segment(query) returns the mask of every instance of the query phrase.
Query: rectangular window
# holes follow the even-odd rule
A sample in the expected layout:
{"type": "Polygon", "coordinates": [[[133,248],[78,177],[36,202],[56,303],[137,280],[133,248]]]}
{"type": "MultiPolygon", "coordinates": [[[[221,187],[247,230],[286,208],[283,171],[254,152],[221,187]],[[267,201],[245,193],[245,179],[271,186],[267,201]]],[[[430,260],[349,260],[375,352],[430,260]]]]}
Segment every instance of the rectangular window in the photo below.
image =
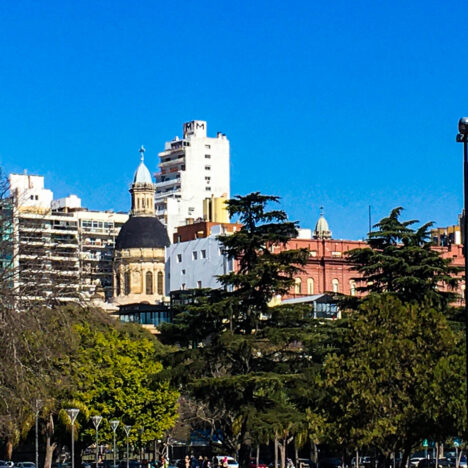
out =
{"type": "Polygon", "coordinates": [[[208,186],[204,189],[207,191],[211,191],[211,187],[208,186]]]}
{"type": "Polygon", "coordinates": [[[197,260],[197,258],[198,256],[196,251],[193,251],[192,254],[193,260],[197,260]]]}
{"type": "Polygon", "coordinates": [[[205,170],[211,170],[211,166],[207,165],[205,166],[205,170]]]}
{"type": "Polygon", "coordinates": [[[205,181],[210,182],[211,178],[210,176],[205,176],[205,181]]]}
{"type": "Polygon", "coordinates": [[[202,259],[206,259],[206,250],[201,250],[201,257],[202,259]]]}
{"type": "Polygon", "coordinates": [[[186,274],[186,270],[184,269],[182,269],[181,274],[184,275],[186,274]]]}
{"type": "Polygon", "coordinates": [[[181,263],[182,261],[182,254],[177,254],[177,263],[181,263]]]}
{"type": "Polygon", "coordinates": [[[211,155],[207,154],[205,154],[205,159],[211,159],[211,155]]]}
{"type": "Polygon", "coordinates": [[[205,148],[209,149],[212,147],[208,144],[205,144],[205,148]]]}

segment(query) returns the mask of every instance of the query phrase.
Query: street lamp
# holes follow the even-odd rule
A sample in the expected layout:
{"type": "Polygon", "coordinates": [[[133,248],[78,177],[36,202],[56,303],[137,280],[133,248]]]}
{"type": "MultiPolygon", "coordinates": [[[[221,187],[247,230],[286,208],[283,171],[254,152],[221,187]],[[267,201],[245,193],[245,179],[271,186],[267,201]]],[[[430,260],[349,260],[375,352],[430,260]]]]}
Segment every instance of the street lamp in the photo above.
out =
{"type": "Polygon", "coordinates": [[[74,429],[75,421],[78,415],[80,410],[76,408],[70,408],[72,409],[67,409],[66,411],[70,419],[72,428],[71,433],[71,468],[75,468],[74,461],[74,429]]]}
{"type": "MultiPolygon", "coordinates": [[[[464,149],[463,167],[464,179],[464,204],[462,218],[462,224],[461,228],[462,232],[463,250],[465,261],[465,287],[464,291],[465,307],[465,334],[467,346],[466,347],[466,371],[467,384],[468,382],[468,258],[468,184],[468,117],[461,117],[458,123],[458,132],[456,139],[457,142],[463,143],[464,149]]],[[[468,395],[466,395],[465,401],[468,415],[468,395]]]]}
{"type": "Polygon", "coordinates": [[[115,419],[110,421],[110,424],[113,431],[113,458],[114,464],[113,468],[115,468],[116,464],[116,430],[119,424],[119,420],[118,420],[115,419]]]}
{"type": "Polygon", "coordinates": [[[127,458],[127,468],[129,468],[129,434],[132,427],[131,425],[125,425],[124,428],[126,435],[127,453],[126,452],[127,458]]]}
{"type": "Polygon", "coordinates": [[[102,416],[98,415],[96,415],[91,418],[95,428],[96,432],[96,468],[100,468],[98,466],[99,458],[99,454],[98,435],[98,428],[102,420],[102,416]]]}

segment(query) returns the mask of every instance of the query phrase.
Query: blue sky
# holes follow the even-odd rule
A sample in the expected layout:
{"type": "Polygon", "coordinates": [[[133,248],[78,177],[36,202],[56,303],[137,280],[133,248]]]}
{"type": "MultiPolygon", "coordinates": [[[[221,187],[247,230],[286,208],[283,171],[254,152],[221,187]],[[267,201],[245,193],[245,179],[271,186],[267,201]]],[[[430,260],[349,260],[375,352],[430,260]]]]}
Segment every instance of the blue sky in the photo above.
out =
{"type": "Polygon", "coordinates": [[[462,206],[462,147],[454,142],[458,118],[468,113],[468,63],[466,52],[468,9],[465,2],[427,1],[292,1],[260,0],[248,2],[192,1],[47,0],[39,1],[5,0],[0,5],[0,164],[5,172],[27,172],[45,175],[47,185],[58,197],[76,193],[90,209],[129,209],[128,185],[139,160],[138,146],[146,146],[146,161],[152,172],[156,171],[157,155],[166,141],[182,133],[182,122],[194,119],[208,120],[208,133],[225,132],[231,143],[231,181],[232,195],[258,191],[281,196],[283,208],[304,227],[313,227],[322,204],[335,238],[360,239],[367,233],[369,204],[375,221],[396,206],[406,207],[405,217],[432,220],[441,226],[455,223],[462,206]]]}

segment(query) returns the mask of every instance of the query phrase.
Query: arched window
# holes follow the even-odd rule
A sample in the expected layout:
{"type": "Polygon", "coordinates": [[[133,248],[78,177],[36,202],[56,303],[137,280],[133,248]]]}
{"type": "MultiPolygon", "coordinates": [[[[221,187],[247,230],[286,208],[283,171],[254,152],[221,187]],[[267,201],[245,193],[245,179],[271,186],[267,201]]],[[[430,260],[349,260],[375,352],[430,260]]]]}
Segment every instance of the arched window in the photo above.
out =
{"type": "Polygon", "coordinates": [[[350,280],[350,294],[351,296],[355,296],[356,294],[356,284],[354,280],[350,280]]]}
{"type": "Polygon", "coordinates": [[[151,271],[147,271],[149,272],[146,272],[146,295],[152,295],[153,293],[154,288],[153,287],[153,274],[151,271]]]}
{"type": "Polygon", "coordinates": [[[164,283],[163,274],[160,270],[157,275],[157,291],[158,295],[163,295],[164,289],[164,283]]]}
{"type": "Polygon", "coordinates": [[[307,294],[312,295],[314,294],[314,282],[313,278],[308,278],[307,281],[307,294]]]}
{"type": "Polygon", "coordinates": [[[332,280],[332,285],[333,291],[334,293],[338,293],[339,291],[339,280],[335,278],[335,279],[332,280]]]}
{"type": "Polygon", "coordinates": [[[124,273],[124,294],[129,296],[131,288],[130,279],[130,272],[128,271],[124,273]]]}
{"type": "Polygon", "coordinates": [[[301,294],[302,292],[302,283],[300,278],[296,278],[295,281],[294,290],[295,294],[301,294]]]}
{"type": "Polygon", "coordinates": [[[119,296],[120,296],[121,292],[121,288],[120,275],[118,272],[115,277],[116,279],[116,295],[119,296]]]}

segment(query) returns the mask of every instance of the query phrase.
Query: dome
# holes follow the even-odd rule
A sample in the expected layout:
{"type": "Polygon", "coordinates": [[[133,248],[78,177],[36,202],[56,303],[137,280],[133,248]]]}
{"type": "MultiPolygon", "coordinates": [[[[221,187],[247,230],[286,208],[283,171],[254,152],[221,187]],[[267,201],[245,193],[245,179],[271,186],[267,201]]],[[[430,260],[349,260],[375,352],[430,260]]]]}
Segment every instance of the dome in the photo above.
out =
{"type": "Polygon", "coordinates": [[[314,237],[320,239],[330,239],[332,234],[329,228],[329,227],[328,223],[323,214],[323,207],[321,207],[321,213],[319,218],[316,224],[314,232],[314,237]]]}
{"type": "Polygon", "coordinates": [[[169,238],[166,229],[163,225],[157,218],[150,216],[133,216],[123,225],[116,240],[115,247],[116,250],[120,250],[132,248],[163,248],[170,245],[169,238]]]}
{"type": "Polygon", "coordinates": [[[153,184],[153,181],[150,172],[146,166],[142,160],[136,171],[134,175],[133,183],[136,184],[136,183],[149,184],[153,184]]]}
{"type": "Polygon", "coordinates": [[[318,233],[322,233],[329,232],[329,226],[327,221],[323,215],[320,215],[320,216],[316,224],[315,231],[318,233]]]}

